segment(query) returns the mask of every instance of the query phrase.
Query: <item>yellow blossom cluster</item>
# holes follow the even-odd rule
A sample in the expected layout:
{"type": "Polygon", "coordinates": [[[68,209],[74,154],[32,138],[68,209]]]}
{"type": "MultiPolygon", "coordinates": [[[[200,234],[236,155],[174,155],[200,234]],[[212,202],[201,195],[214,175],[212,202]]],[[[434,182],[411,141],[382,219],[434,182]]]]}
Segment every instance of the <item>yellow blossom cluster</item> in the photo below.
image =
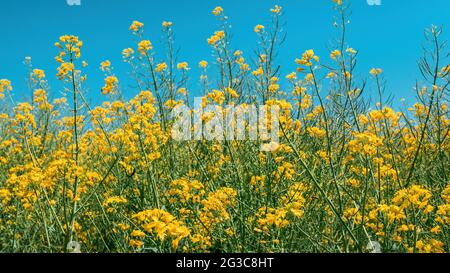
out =
{"type": "MultiPolygon", "coordinates": [[[[76,35],[63,35],[55,45],[58,49],[56,75],[64,91],[61,97],[53,89],[48,71],[33,67],[30,57],[26,59],[29,98],[19,102],[9,79],[0,79],[0,249],[5,252],[71,252],[76,244],[81,252],[159,252],[226,252],[373,252],[375,244],[380,252],[430,253],[450,251],[450,121],[448,109],[449,70],[437,30],[429,32],[439,44],[432,43],[421,63],[424,79],[416,89],[418,101],[400,108],[386,95],[382,68],[374,68],[360,80],[355,71],[359,51],[347,46],[343,31],[352,31],[338,27],[340,43],[330,45],[329,60],[320,62],[315,50],[306,50],[295,60],[297,71],[287,71],[277,58],[279,43],[284,35],[281,6],[275,6],[267,11],[269,20],[253,28],[259,41],[251,54],[235,47],[228,18],[220,6],[212,11],[219,24],[217,31],[204,43],[211,48],[211,55],[195,60],[178,56],[172,21],[162,21],[164,49],[160,52],[145,36],[143,23],[134,20],[129,28],[136,41],[120,52],[132,78],[126,79],[115,75],[111,62],[105,58],[99,65],[105,79],[91,81],[100,82],[101,90],[93,91],[87,88],[87,77],[82,70],[89,65],[86,60],[80,60],[83,43],[76,35]],[[202,94],[199,108],[192,108],[192,94],[202,94]],[[174,127],[189,135],[182,140],[174,138],[174,127]],[[180,114],[188,118],[182,124],[173,110],[188,109],[180,114]],[[195,73],[200,73],[200,82],[192,84],[195,73]],[[238,130],[245,131],[243,140],[236,137],[238,130]],[[220,114],[231,114],[227,120],[220,120],[220,114]],[[214,131],[216,138],[208,135],[207,129],[214,131]],[[101,102],[90,103],[97,95],[101,102]]],[[[347,0],[333,0],[337,20],[347,24],[347,0]]]]}

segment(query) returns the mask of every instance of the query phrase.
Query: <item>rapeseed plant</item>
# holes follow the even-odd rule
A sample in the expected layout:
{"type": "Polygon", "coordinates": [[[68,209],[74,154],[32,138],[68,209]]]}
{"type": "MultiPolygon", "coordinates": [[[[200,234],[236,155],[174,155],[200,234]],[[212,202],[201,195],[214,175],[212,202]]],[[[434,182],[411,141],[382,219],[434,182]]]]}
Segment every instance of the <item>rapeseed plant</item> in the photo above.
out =
{"type": "MultiPolygon", "coordinates": [[[[280,115],[275,117],[267,111],[261,122],[278,126],[277,141],[269,138],[268,133],[260,139],[237,140],[196,138],[180,141],[172,139],[171,130],[177,121],[170,112],[178,106],[192,104],[187,80],[192,65],[178,59],[174,49],[173,22],[163,21],[162,26],[168,53],[164,59],[158,59],[154,53],[157,49],[144,35],[144,22],[133,21],[129,28],[137,43],[122,51],[123,61],[130,66],[138,92],[131,100],[123,100],[123,89],[110,61],[105,59],[99,66],[105,77],[101,93],[105,98],[104,104],[95,107],[88,104],[83,84],[87,79],[81,70],[89,64],[81,58],[82,41],[75,35],[63,35],[55,45],[60,51],[55,59],[58,64],[56,77],[65,84],[65,97],[49,100],[48,72],[32,66],[31,59],[26,60],[32,100],[20,103],[14,101],[12,83],[6,79],[0,79],[0,251],[9,252],[338,252],[450,252],[450,121],[448,109],[450,69],[441,39],[442,29],[433,27],[427,31],[429,47],[419,64],[424,81],[416,87],[418,102],[408,109],[396,112],[384,96],[384,77],[382,68],[372,68],[366,75],[376,84],[378,103],[372,106],[364,95],[366,84],[354,75],[358,51],[348,46],[345,39],[348,8],[345,0],[332,0],[338,16],[339,41],[329,53],[329,58],[320,58],[312,48],[292,59],[297,66],[295,71],[282,76],[275,56],[284,34],[281,28],[283,9],[279,5],[270,9],[271,25],[255,25],[254,32],[260,42],[252,65],[242,50],[232,48],[230,28],[224,8],[216,7],[212,12],[221,26],[205,42],[211,47],[214,61],[200,60],[202,94],[200,119],[206,122],[214,119],[216,114],[205,110],[207,105],[215,105],[223,113],[226,105],[240,106],[237,111],[247,114],[252,105],[260,102],[262,110],[276,105],[280,115]],[[216,81],[211,81],[213,65],[217,70],[216,81]]],[[[254,130],[253,125],[245,121],[228,124],[254,130]]]]}

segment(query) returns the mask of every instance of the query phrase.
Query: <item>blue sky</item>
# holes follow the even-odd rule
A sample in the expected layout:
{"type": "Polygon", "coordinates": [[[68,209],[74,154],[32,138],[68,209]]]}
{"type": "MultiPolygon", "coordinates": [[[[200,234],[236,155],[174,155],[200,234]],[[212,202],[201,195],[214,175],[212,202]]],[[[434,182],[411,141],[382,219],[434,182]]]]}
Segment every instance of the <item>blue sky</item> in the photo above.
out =
{"type": "MultiPolygon", "coordinates": [[[[68,6],[65,0],[7,0],[1,2],[0,17],[0,77],[12,80],[16,97],[22,98],[26,91],[26,71],[23,61],[26,56],[32,56],[34,66],[45,70],[55,96],[62,88],[55,76],[57,64],[53,60],[58,51],[53,45],[61,34],[77,34],[85,43],[82,53],[89,66],[86,70],[88,77],[89,94],[94,100],[100,98],[100,89],[103,83],[102,73],[99,69],[99,62],[110,59],[119,78],[128,77],[129,67],[121,61],[122,48],[135,47],[133,38],[128,29],[132,20],[144,21],[146,36],[154,43],[156,52],[160,48],[162,20],[173,21],[177,44],[180,48],[180,61],[190,62],[192,78],[197,78],[199,71],[197,64],[202,59],[213,61],[206,40],[219,26],[211,11],[217,4],[223,7],[233,27],[233,47],[245,51],[247,58],[256,47],[257,38],[253,31],[255,24],[269,25],[269,8],[276,4],[283,6],[284,16],[286,23],[287,39],[277,59],[283,65],[283,76],[295,68],[293,60],[305,50],[312,48],[324,59],[328,59],[330,45],[338,33],[332,26],[334,13],[330,0],[189,0],[81,0],[81,6],[68,6]]],[[[369,6],[366,0],[351,0],[352,6],[349,29],[348,44],[359,51],[358,74],[366,78],[371,67],[381,67],[388,82],[388,92],[394,94],[397,100],[403,97],[410,101],[414,99],[412,88],[419,74],[417,63],[424,40],[423,30],[432,24],[450,27],[450,0],[381,0],[381,6],[369,6]]],[[[444,28],[443,38],[448,40],[450,31],[444,28]]],[[[135,90],[127,90],[134,94],[135,90]]]]}

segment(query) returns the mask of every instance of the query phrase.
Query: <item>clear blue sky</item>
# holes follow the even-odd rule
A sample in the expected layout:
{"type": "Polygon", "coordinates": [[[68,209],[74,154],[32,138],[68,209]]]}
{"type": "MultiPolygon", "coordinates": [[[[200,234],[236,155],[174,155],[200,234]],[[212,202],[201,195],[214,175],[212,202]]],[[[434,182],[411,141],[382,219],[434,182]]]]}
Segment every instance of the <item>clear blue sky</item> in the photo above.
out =
{"type": "MultiPolygon", "coordinates": [[[[334,11],[330,0],[166,0],[81,0],[81,6],[68,6],[65,0],[1,0],[0,17],[0,78],[7,78],[12,81],[16,95],[19,99],[25,93],[26,87],[25,82],[26,72],[23,61],[26,56],[31,56],[35,67],[44,69],[56,95],[62,89],[55,77],[57,66],[53,59],[58,50],[53,45],[61,34],[76,34],[85,42],[81,57],[89,62],[87,70],[91,97],[95,99],[100,97],[100,89],[103,83],[102,74],[98,68],[100,62],[107,59],[111,60],[119,79],[127,77],[129,67],[121,61],[122,48],[135,47],[133,38],[128,29],[132,20],[139,20],[145,23],[146,34],[154,44],[156,52],[160,48],[161,34],[161,21],[166,20],[173,21],[176,34],[176,42],[181,47],[180,60],[189,62],[192,68],[191,72],[196,79],[198,75],[198,61],[204,59],[211,62],[210,49],[205,41],[219,26],[210,11],[217,5],[221,5],[230,19],[233,29],[233,46],[244,51],[248,57],[256,46],[256,36],[253,32],[253,27],[257,24],[269,25],[269,10],[275,3],[283,6],[284,18],[286,22],[287,38],[279,56],[279,61],[283,67],[283,76],[296,67],[293,60],[305,50],[312,48],[324,59],[328,58],[329,45],[337,35],[336,30],[332,27],[334,11]]],[[[412,87],[419,74],[416,63],[421,54],[421,46],[424,41],[423,30],[433,24],[450,28],[450,0],[382,0],[382,6],[369,6],[365,0],[352,0],[352,13],[348,39],[349,45],[359,51],[359,72],[361,76],[368,76],[368,70],[372,67],[382,67],[388,83],[388,91],[394,94],[398,100],[404,96],[409,101],[415,98],[412,87]]],[[[444,29],[443,38],[449,39],[450,29],[444,29]]]]}

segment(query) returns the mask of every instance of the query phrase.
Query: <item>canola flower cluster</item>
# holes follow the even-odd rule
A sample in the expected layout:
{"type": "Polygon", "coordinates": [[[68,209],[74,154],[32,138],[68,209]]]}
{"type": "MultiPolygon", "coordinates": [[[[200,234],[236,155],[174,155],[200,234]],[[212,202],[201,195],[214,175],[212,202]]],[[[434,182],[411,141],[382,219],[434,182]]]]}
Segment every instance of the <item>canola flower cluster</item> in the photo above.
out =
{"type": "MultiPolygon", "coordinates": [[[[213,61],[200,60],[197,67],[201,70],[202,106],[251,105],[280,106],[278,141],[257,140],[223,141],[191,140],[179,142],[171,139],[171,128],[175,121],[169,112],[177,105],[190,105],[188,78],[191,67],[187,62],[178,62],[174,45],[174,23],[167,21],[162,22],[162,30],[167,43],[166,59],[160,60],[151,41],[144,35],[144,22],[133,21],[129,29],[136,39],[136,45],[122,51],[123,61],[130,66],[137,90],[124,90],[109,60],[100,63],[100,70],[106,75],[101,93],[106,99],[101,106],[91,106],[84,91],[86,60],[80,60],[83,43],[76,35],[63,35],[55,45],[60,51],[55,60],[59,65],[55,76],[65,84],[66,95],[50,101],[48,80],[45,71],[33,67],[29,57],[27,61],[31,101],[19,103],[14,100],[12,83],[5,78],[0,81],[0,252],[68,252],[67,246],[78,245],[81,252],[370,252],[375,241],[383,252],[450,252],[450,121],[448,107],[450,65],[444,65],[445,55],[440,40],[441,30],[433,26],[427,33],[430,47],[419,65],[424,78],[416,89],[418,102],[409,108],[398,112],[393,109],[384,93],[383,69],[375,68],[368,72],[368,84],[354,75],[357,51],[346,44],[345,35],[327,59],[319,57],[311,48],[293,60],[297,70],[283,75],[275,56],[283,37],[281,6],[270,9],[271,26],[256,25],[254,31],[259,42],[253,62],[247,62],[243,52],[232,47],[230,28],[223,7],[217,7],[211,12],[219,21],[221,28],[206,40],[213,52],[213,61]],[[373,87],[377,103],[372,106],[364,95],[373,87]],[[137,91],[131,100],[124,100],[122,93],[137,91]]],[[[333,7],[342,19],[334,24],[345,34],[348,10],[347,1],[333,0],[333,7]]],[[[202,118],[205,122],[213,117],[206,112],[202,118]]]]}

